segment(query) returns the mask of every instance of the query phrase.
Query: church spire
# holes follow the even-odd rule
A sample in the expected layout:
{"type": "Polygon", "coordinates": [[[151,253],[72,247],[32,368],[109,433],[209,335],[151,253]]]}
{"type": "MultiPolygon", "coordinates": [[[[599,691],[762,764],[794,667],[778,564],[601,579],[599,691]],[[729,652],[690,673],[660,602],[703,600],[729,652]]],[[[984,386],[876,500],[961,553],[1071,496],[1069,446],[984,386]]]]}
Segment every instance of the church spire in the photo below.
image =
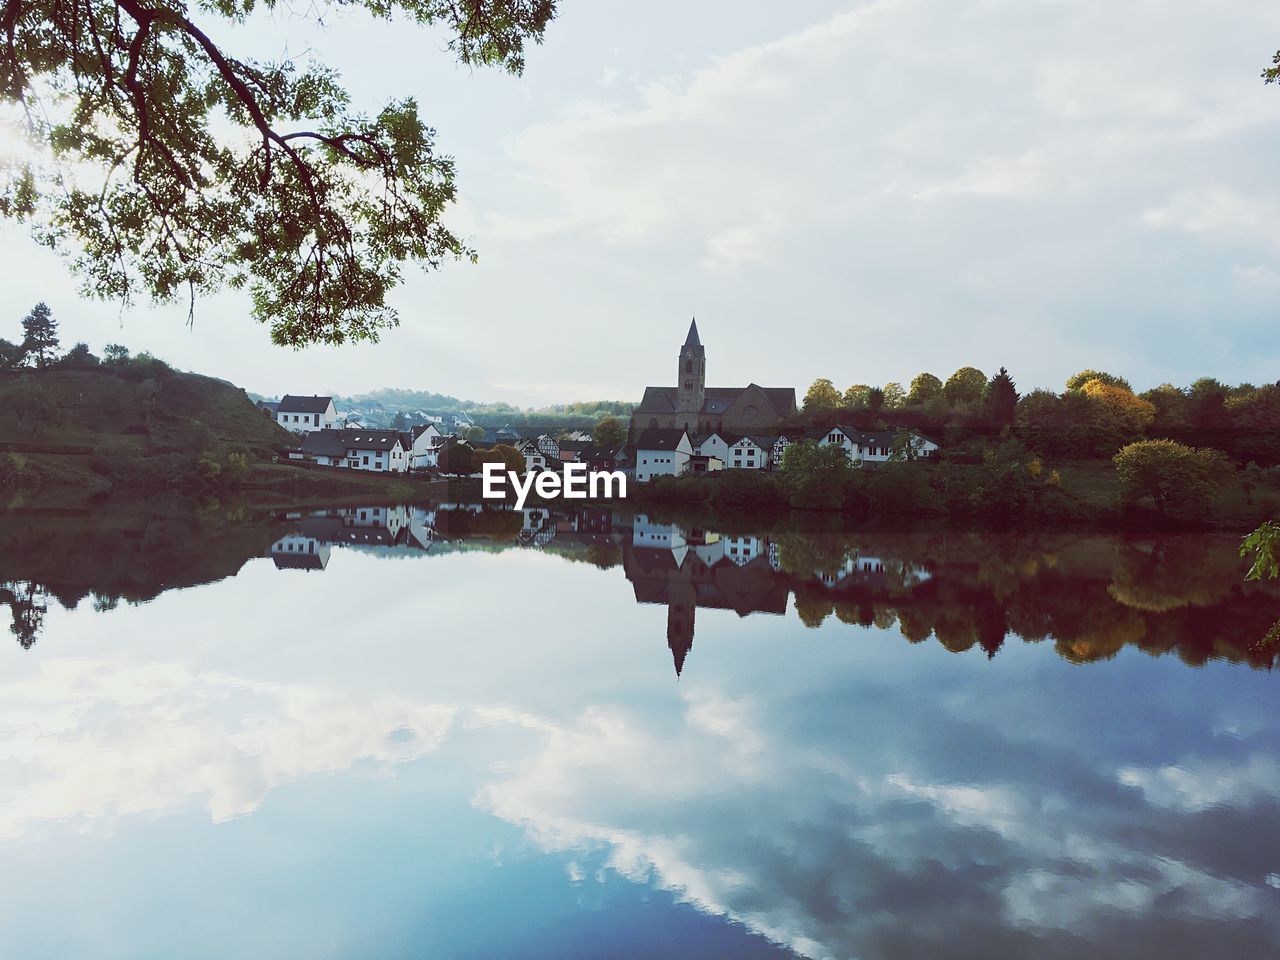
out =
{"type": "Polygon", "coordinates": [[[692,319],[684,346],[689,347],[691,346],[698,347],[702,346],[700,340],[696,324],[696,317],[692,319]]]}

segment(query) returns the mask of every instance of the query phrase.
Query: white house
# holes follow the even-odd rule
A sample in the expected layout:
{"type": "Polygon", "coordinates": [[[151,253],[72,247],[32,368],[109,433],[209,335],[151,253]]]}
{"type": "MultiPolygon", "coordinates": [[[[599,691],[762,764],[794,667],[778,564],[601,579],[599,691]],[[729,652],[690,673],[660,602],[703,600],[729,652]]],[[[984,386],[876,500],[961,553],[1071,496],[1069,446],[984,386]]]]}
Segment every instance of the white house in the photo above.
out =
{"type": "Polygon", "coordinates": [[[276,419],[278,424],[294,432],[308,433],[324,429],[332,429],[337,426],[338,418],[331,396],[305,396],[285,395],[276,407],[276,419]]]}
{"type": "Polygon", "coordinates": [[[804,436],[798,435],[793,436],[784,434],[776,437],[773,441],[770,453],[770,466],[775,469],[781,466],[783,457],[787,448],[794,443],[802,441],[804,436]]]}
{"type": "Polygon", "coordinates": [[[546,469],[548,465],[548,457],[543,451],[540,444],[534,440],[523,440],[516,445],[516,449],[524,456],[526,473],[533,473],[540,472],[546,469]]]}
{"type": "Polygon", "coordinates": [[[636,453],[635,474],[637,482],[648,482],[656,476],[677,476],[686,472],[693,449],[688,433],[680,428],[652,428],[642,431],[636,443],[636,453]]]}
{"type": "Polygon", "coordinates": [[[555,437],[545,433],[538,436],[535,441],[538,449],[548,460],[560,458],[560,451],[559,444],[555,437]]]}
{"type": "MultiPolygon", "coordinates": [[[[876,463],[885,462],[892,458],[894,444],[898,439],[899,431],[877,431],[873,432],[863,431],[860,438],[861,456],[863,461],[876,463]]],[[[934,441],[910,431],[907,435],[907,442],[910,446],[909,452],[905,451],[907,459],[927,459],[935,455],[940,447],[934,441]]]]}
{"type": "Polygon", "coordinates": [[[730,469],[746,469],[763,470],[767,468],[771,444],[768,441],[747,436],[743,436],[734,442],[725,461],[726,467],[730,469]]]}
{"type": "Polygon", "coordinates": [[[715,457],[723,462],[727,462],[729,458],[729,451],[733,443],[737,438],[731,435],[714,432],[699,441],[695,454],[706,457],[715,457]]]}
{"type": "Polygon", "coordinates": [[[827,429],[811,435],[811,439],[816,439],[819,447],[837,446],[844,450],[850,461],[856,465],[860,460],[860,432],[851,428],[839,425],[834,425],[827,429]]]}
{"type": "Polygon", "coordinates": [[[300,448],[298,456],[321,465],[341,466],[356,469],[385,472],[404,472],[408,469],[410,452],[405,450],[396,431],[359,429],[334,430],[322,429],[308,433],[300,448]]]}
{"type": "Polygon", "coordinates": [[[438,466],[439,449],[445,441],[445,436],[434,422],[423,426],[415,426],[412,430],[412,442],[410,451],[409,464],[411,469],[433,468],[438,466]]]}

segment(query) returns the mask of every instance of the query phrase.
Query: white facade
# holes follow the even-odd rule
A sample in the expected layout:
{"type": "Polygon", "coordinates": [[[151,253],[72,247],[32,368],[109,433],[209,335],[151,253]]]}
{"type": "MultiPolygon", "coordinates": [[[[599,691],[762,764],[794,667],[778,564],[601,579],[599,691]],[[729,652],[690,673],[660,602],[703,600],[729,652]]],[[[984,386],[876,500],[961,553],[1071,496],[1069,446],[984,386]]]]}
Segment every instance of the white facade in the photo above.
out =
{"type": "Polygon", "coordinates": [[[861,458],[860,445],[856,434],[852,434],[837,426],[832,426],[818,442],[819,447],[837,446],[844,450],[851,463],[859,463],[861,458]]]}
{"type": "Polygon", "coordinates": [[[699,455],[716,457],[723,461],[727,462],[729,455],[730,445],[727,439],[718,433],[712,433],[702,440],[695,452],[699,455]]]}
{"type": "Polygon", "coordinates": [[[729,457],[724,461],[727,469],[745,469],[762,470],[766,469],[769,459],[769,452],[749,437],[742,437],[730,448],[729,457]]]}
{"type": "Polygon", "coordinates": [[[284,409],[284,401],[276,414],[277,423],[288,430],[298,433],[308,433],[322,429],[332,429],[337,426],[338,418],[332,399],[328,399],[328,403],[323,412],[302,412],[295,410],[284,409]]]}
{"type": "Polygon", "coordinates": [[[429,424],[413,439],[412,447],[409,453],[409,466],[413,469],[433,468],[438,466],[439,447],[443,441],[445,435],[433,424],[429,424]]]}
{"type": "Polygon", "coordinates": [[[385,472],[406,472],[409,464],[409,456],[398,439],[389,449],[369,448],[353,445],[347,449],[345,461],[335,461],[335,465],[340,465],[355,469],[385,472]]]}
{"type": "Polygon", "coordinates": [[[685,473],[693,450],[688,436],[686,432],[680,438],[674,449],[660,450],[636,449],[636,482],[648,482],[656,476],[678,476],[685,473]]]}

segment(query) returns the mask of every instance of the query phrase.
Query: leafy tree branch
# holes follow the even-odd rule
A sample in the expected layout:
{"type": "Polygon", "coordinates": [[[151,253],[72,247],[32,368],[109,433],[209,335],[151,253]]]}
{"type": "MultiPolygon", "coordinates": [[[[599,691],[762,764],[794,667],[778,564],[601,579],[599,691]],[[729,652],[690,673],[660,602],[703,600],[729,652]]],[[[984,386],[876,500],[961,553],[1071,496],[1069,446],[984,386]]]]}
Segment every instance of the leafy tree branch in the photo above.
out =
{"type": "MultiPolygon", "coordinates": [[[[195,15],[183,0],[3,0],[0,9],[0,99],[16,106],[41,157],[0,164],[0,216],[31,221],[41,242],[66,254],[91,294],[128,303],[140,293],[162,302],[228,287],[249,289],[256,318],[269,324],[273,342],[290,346],[372,339],[399,320],[385,299],[410,261],[435,269],[448,259],[474,259],[474,252],[442,223],[443,212],[456,196],[454,162],[436,149],[435,132],[422,121],[413,98],[393,99],[374,116],[354,112],[335,72],[321,64],[241,59],[225,48],[202,19],[240,24],[275,0],[202,0],[195,15]]],[[[538,43],[555,12],[555,0],[328,0],[317,12],[359,5],[381,19],[397,15],[448,30],[450,49],[462,63],[522,72],[526,43],[538,43]]]]}

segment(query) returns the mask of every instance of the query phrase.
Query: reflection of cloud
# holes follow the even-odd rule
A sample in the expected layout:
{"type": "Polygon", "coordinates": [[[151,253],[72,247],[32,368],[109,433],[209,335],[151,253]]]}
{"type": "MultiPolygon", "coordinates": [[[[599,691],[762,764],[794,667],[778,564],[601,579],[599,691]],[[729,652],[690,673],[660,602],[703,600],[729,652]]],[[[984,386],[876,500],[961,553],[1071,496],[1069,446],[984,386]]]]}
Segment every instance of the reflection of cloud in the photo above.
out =
{"type": "MultiPolygon", "coordinates": [[[[593,709],[564,724],[507,716],[542,735],[542,747],[522,767],[479,791],[477,804],[522,827],[545,849],[575,854],[604,849],[609,867],[636,882],[652,882],[707,913],[724,916],[807,957],[903,955],[959,942],[987,944],[992,955],[1023,955],[1033,942],[1066,944],[1087,935],[1099,942],[1193,918],[1207,925],[1266,917],[1266,889],[1259,878],[1231,878],[1188,853],[1169,814],[1148,807],[1142,836],[1134,836],[1132,794],[1109,790],[1101,773],[1083,791],[1041,759],[1010,750],[990,775],[1000,781],[953,782],[923,771],[948,767],[945,744],[930,745],[883,724],[841,724],[828,732],[788,736],[785,710],[772,717],[753,702],[685,692],[683,715],[657,721],[618,709],[593,709]]],[[[1004,746],[995,734],[970,733],[982,740],[970,748],[992,756],[1004,746]]],[[[1259,933],[1274,942],[1276,929],[1259,933]]]]}
{"type": "Polygon", "coordinates": [[[215,822],[252,811],[274,787],[314,774],[343,770],[362,758],[389,765],[433,752],[451,725],[454,710],[387,697],[368,701],[310,687],[262,682],[167,664],[126,664],[103,660],[63,659],[45,662],[38,676],[0,684],[5,736],[0,742],[0,838],[18,837],[36,822],[70,819],[99,820],[130,814],[171,811],[203,796],[215,822]]]}
{"type": "Polygon", "coordinates": [[[1280,763],[1273,758],[1253,755],[1242,766],[1220,761],[1197,763],[1189,761],[1147,769],[1135,767],[1123,767],[1116,776],[1123,785],[1139,788],[1147,801],[1157,806],[1193,813],[1220,806],[1244,807],[1265,800],[1280,802],[1280,763]]]}

